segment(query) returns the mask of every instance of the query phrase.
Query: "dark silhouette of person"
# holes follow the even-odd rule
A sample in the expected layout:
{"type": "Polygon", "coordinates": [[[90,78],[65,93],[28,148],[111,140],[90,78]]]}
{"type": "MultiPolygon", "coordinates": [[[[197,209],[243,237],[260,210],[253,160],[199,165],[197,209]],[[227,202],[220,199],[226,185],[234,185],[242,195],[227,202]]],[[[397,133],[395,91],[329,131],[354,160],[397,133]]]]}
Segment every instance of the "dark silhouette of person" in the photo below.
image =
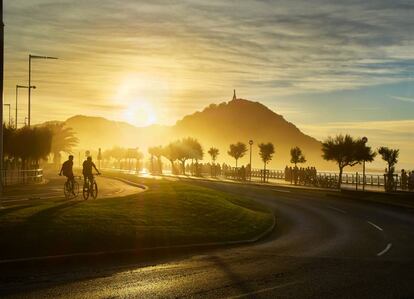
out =
{"type": "Polygon", "coordinates": [[[408,181],[408,176],[405,170],[403,168],[401,171],[401,184],[402,190],[406,190],[407,189],[408,181]]]}
{"type": "Polygon", "coordinates": [[[90,155],[83,163],[83,169],[82,173],[84,177],[84,186],[88,185],[87,184],[87,182],[88,178],[91,183],[93,180],[93,170],[94,168],[98,175],[100,174],[100,173],[95,164],[93,163],[92,158],[90,155]]]}
{"type": "Polygon", "coordinates": [[[59,176],[63,176],[61,175],[63,174],[71,184],[72,193],[74,194],[74,182],[75,178],[73,172],[73,163],[74,157],[73,155],[69,155],[68,160],[63,163],[60,171],[59,176]]]}

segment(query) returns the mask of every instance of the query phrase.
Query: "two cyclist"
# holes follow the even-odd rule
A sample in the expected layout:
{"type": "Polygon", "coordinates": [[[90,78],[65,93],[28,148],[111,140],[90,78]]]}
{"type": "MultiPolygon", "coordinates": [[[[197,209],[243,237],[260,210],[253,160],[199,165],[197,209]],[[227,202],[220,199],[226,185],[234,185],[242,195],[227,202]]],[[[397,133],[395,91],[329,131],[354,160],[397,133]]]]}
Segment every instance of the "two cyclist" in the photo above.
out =
{"type": "MultiPolygon", "coordinates": [[[[60,176],[63,175],[67,178],[67,181],[71,184],[71,188],[73,195],[75,195],[73,185],[74,187],[75,181],[75,177],[73,171],[73,164],[74,157],[73,155],[69,155],[68,160],[63,163],[59,174],[60,176]]],[[[84,186],[87,186],[88,181],[91,182],[93,181],[93,170],[94,168],[98,175],[100,175],[100,173],[96,166],[93,162],[91,157],[89,156],[83,163],[83,168],[82,172],[84,179],[84,186]]]]}

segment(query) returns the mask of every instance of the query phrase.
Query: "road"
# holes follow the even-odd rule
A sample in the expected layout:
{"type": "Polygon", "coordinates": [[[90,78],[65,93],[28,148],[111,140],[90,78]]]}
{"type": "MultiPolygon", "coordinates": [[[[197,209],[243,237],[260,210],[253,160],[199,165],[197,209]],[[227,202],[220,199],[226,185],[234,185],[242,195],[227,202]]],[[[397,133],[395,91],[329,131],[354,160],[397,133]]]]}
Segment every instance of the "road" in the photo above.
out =
{"type": "MultiPolygon", "coordinates": [[[[63,191],[63,185],[66,179],[67,178],[56,176],[58,175],[52,176],[49,175],[46,183],[33,186],[33,185],[13,187],[9,188],[4,197],[3,202],[4,206],[11,205],[16,205],[20,203],[27,203],[27,201],[40,200],[47,200],[62,199],[64,198],[63,191]]],[[[95,177],[98,187],[98,198],[105,198],[125,196],[134,194],[143,190],[141,189],[118,180],[100,176],[95,177]]],[[[82,191],[81,187],[83,183],[82,179],[78,178],[80,189],[79,195],[77,199],[82,199],[82,191]]]]}
{"type": "Polygon", "coordinates": [[[169,261],[154,263],[150,266],[130,265],[95,268],[94,272],[82,270],[70,274],[72,276],[34,278],[30,285],[15,284],[14,289],[8,289],[8,293],[15,293],[16,298],[23,289],[27,298],[120,298],[179,297],[204,298],[414,298],[414,211],[378,204],[347,200],[328,196],[322,192],[246,186],[201,181],[194,183],[236,194],[248,196],[270,207],[277,216],[277,226],[274,232],[264,240],[253,245],[217,249],[187,257],[173,258],[169,261]]]}

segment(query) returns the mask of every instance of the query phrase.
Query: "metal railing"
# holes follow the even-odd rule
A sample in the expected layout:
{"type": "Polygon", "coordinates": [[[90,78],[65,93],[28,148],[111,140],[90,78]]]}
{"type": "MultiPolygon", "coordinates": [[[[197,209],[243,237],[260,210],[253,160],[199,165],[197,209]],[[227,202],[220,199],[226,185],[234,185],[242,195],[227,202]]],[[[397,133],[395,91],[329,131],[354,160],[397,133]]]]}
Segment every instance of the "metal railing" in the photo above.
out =
{"type": "Polygon", "coordinates": [[[3,186],[8,186],[12,185],[25,184],[38,183],[43,181],[43,169],[22,170],[18,169],[3,169],[3,186]]]}

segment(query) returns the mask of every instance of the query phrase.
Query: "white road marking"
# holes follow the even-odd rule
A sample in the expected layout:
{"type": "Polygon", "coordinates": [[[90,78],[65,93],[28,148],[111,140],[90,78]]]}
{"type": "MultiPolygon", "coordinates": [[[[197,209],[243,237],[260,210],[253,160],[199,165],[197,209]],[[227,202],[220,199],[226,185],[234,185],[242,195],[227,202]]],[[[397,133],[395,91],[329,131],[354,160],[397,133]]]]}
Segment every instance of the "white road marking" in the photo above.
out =
{"type": "Polygon", "coordinates": [[[274,189],[274,191],[285,193],[290,193],[292,192],[288,190],[274,189]]]}
{"type": "Polygon", "coordinates": [[[296,284],[298,283],[296,282],[289,282],[291,283],[287,283],[273,287],[266,288],[256,291],[242,294],[234,296],[226,297],[227,298],[235,299],[236,298],[250,297],[250,296],[266,292],[281,288],[296,284]]]}
{"type": "Polygon", "coordinates": [[[348,213],[346,211],[329,205],[327,207],[338,212],[345,214],[348,213]]]}
{"type": "Polygon", "coordinates": [[[374,223],[369,221],[366,222],[368,223],[377,229],[381,231],[383,231],[383,229],[374,223]]]}
{"type": "Polygon", "coordinates": [[[377,256],[381,256],[390,250],[391,246],[392,248],[392,243],[388,243],[385,249],[378,253],[377,256]]]}

